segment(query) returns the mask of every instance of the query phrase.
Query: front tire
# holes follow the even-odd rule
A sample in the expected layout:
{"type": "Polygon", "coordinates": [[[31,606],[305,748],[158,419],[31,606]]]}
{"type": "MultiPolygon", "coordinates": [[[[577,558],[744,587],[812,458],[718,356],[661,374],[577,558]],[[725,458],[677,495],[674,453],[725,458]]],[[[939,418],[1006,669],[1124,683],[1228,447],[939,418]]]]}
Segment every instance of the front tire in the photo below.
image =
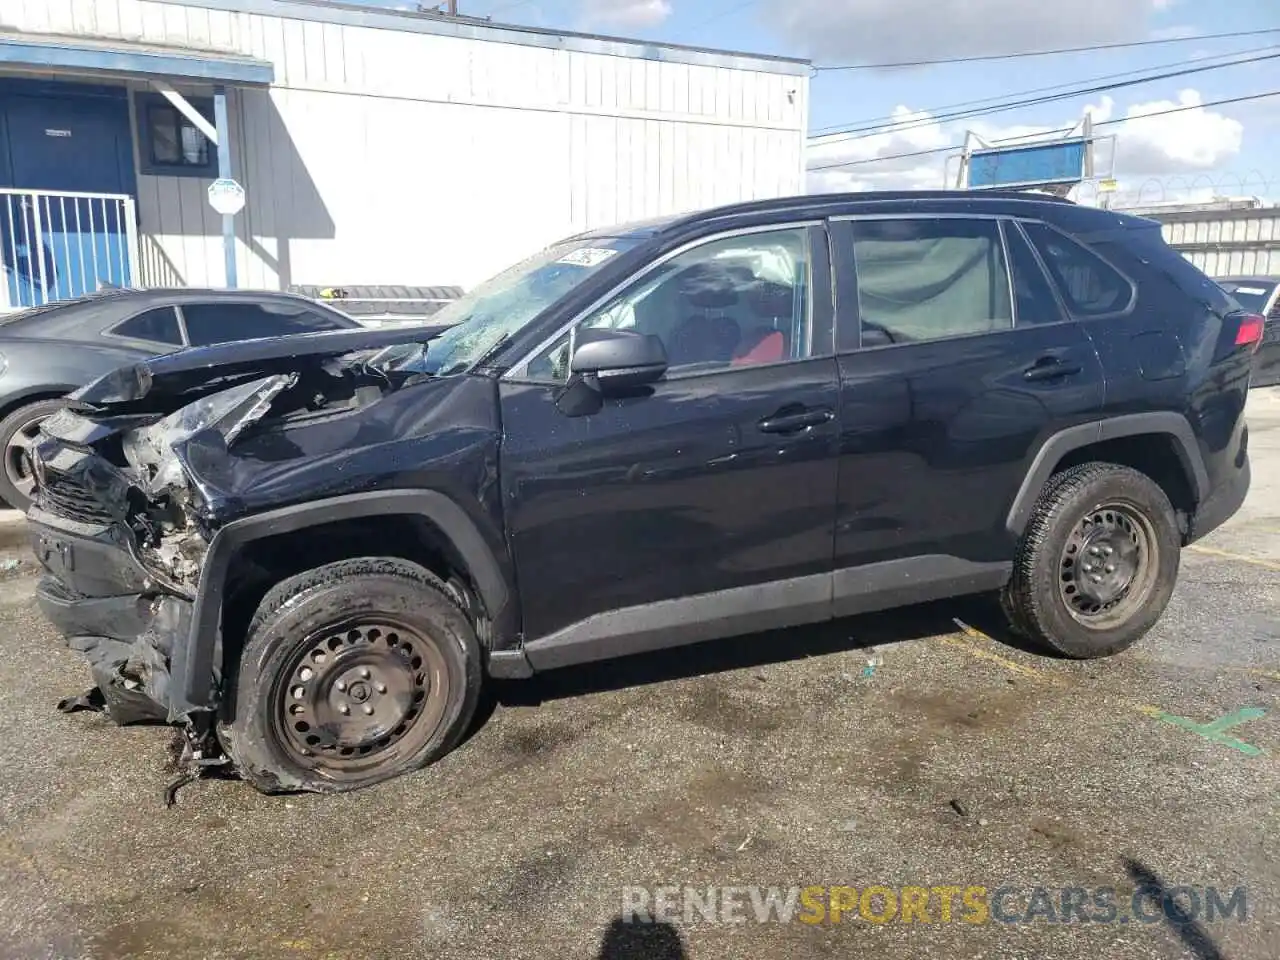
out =
{"type": "Polygon", "coordinates": [[[231,720],[220,725],[219,736],[241,775],[264,793],[354,791],[422,767],[447,754],[464,734],[475,711],[481,683],[480,650],[471,624],[438,578],[416,564],[392,558],[360,558],[332,563],[282,581],[265,596],[250,624],[235,683],[231,720]]]}
{"type": "Polygon", "coordinates": [[[1148,476],[1128,467],[1092,461],[1054,475],[1046,485],[1018,545],[1011,579],[1001,595],[1001,603],[1013,630],[1067,657],[1084,660],[1109,656],[1130,647],[1153,627],[1167,606],[1177,580],[1181,541],[1173,509],[1163,490],[1148,476]]]}

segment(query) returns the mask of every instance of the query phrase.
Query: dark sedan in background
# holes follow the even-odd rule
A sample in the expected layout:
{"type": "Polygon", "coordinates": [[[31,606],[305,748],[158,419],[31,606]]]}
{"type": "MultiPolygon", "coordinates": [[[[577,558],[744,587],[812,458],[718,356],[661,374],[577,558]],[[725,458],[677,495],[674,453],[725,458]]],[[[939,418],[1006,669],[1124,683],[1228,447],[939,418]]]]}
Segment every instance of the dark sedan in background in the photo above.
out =
{"type": "Polygon", "coordinates": [[[1255,356],[1251,386],[1256,387],[1280,384],[1280,276],[1241,276],[1216,279],[1217,283],[1245,309],[1265,318],[1264,338],[1255,356]]]}
{"type": "Polygon", "coordinates": [[[0,318],[0,448],[3,452],[3,468],[0,472],[0,499],[25,512],[33,485],[28,452],[42,421],[59,408],[65,395],[120,366],[194,346],[299,333],[355,328],[362,325],[341,312],[307,298],[286,293],[188,289],[109,290],[73,300],[55,303],[0,318]]]}

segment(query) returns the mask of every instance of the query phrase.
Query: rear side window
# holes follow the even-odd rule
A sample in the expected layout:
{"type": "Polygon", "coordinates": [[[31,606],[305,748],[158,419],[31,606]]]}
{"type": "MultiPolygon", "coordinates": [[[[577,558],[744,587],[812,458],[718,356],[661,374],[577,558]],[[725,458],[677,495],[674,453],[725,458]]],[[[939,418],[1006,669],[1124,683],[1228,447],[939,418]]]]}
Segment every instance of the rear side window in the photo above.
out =
{"type": "Polygon", "coordinates": [[[1045,263],[1069,309],[1078,317],[1097,317],[1126,311],[1133,298],[1133,289],[1128,279],[1091,251],[1058,231],[1037,222],[1023,222],[1023,227],[1045,263]]]}
{"type": "Polygon", "coordinates": [[[1015,223],[1007,223],[1005,232],[1013,282],[1016,310],[1016,320],[1019,326],[1030,326],[1061,322],[1067,319],[1063,313],[1061,305],[1032,249],[1015,223]]]}
{"type": "Polygon", "coordinates": [[[133,317],[114,327],[110,332],[117,336],[176,346],[183,346],[182,335],[174,307],[164,307],[146,311],[133,317]]]}
{"type": "Polygon", "coordinates": [[[1238,309],[1238,305],[1223,289],[1166,242],[1158,225],[1154,224],[1149,228],[1118,231],[1102,239],[1103,248],[1116,248],[1126,255],[1138,258],[1149,268],[1156,270],[1171,281],[1183,293],[1221,315],[1238,309]]]}
{"type": "Polygon", "coordinates": [[[852,222],[861,323],[861,340],[863,347],[916,342],[1009,330],[1013,323],[1009,277],[997,220],[943,219],[864,220],[852,222]]]}
{"type": "Polygon", "coordinates": [[[342,329],[343,325],[303,306],[286,303],[259,304],[230,302],[183,305],[183,313],[191,343],[195,346],[300,333],[317,332],[342,329]]]}

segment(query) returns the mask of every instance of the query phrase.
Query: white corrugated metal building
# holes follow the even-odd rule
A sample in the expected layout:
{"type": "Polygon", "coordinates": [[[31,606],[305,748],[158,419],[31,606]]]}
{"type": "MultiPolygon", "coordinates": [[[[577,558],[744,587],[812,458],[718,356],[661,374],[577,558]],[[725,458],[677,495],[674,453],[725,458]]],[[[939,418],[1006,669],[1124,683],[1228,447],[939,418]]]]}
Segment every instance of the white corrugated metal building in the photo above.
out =
{"type": "Polygon", "coordinates": [[[0,236],[9,282],[0,292],[0,307],[73,294],[97,280],[144,285],[224,285],[223,219],[208,205],[209,183],[227,169],[246,188],[247,206],[234,220],[234,273],[240,286],[272,288],[332,284],[471,284],[550,241],[584,228],[746,199],[802,192],[809,70],[806,62],[498,25],[479,20],[303,0],[0,0],[0,236]]]}

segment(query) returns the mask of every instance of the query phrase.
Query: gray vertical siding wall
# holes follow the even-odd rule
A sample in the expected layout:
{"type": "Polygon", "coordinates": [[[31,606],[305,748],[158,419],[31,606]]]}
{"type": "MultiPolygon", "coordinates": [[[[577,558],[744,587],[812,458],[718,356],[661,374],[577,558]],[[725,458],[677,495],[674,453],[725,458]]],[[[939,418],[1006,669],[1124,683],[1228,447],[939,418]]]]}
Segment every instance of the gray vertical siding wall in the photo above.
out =
{"type": "MultiPolygon", "coordinates": [[[[277,74],[273,88],[237,90],[231,109],[235,161],[250,202],[237,221],[239,270],[244,285],[275,287],[291,284],[471,284],[557,238],[587,228],[741,200],[802,192],[809,77],[796,70],[683,63],[340,23],[320,23],[278,13],[306,7],[273,7],[271,15],[144,0],[0,0],[0,23],[30,31],[114,37],[233,51],[271,61],[277,74]]],[[[222,284],[219,220],[207,204],[203,179],[139,177],[144,272],[149,283],[222,284]]]]}

